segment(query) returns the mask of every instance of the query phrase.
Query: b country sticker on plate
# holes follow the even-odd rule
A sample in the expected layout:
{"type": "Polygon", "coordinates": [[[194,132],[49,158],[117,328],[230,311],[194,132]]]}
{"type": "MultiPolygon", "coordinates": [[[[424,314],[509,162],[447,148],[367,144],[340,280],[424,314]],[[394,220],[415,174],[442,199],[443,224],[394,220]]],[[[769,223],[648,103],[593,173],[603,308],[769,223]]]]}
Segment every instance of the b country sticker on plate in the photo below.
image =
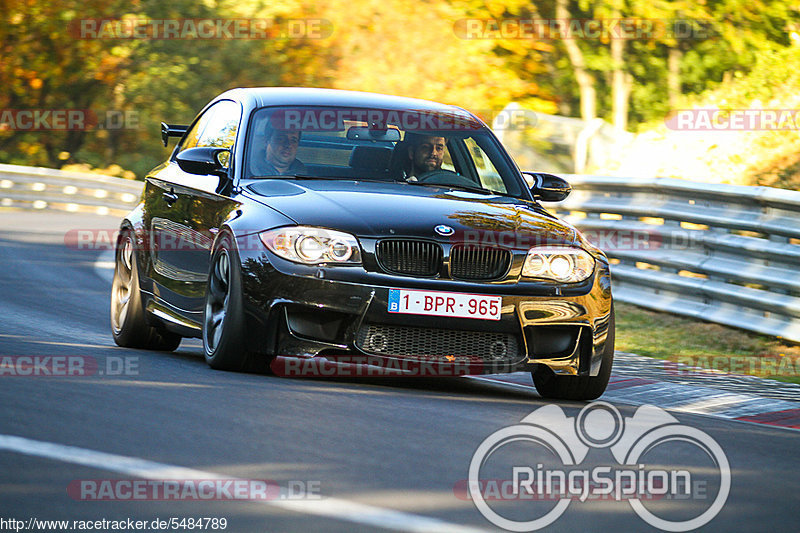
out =
{"type": "Polygon", "coordinates": [[[493,296],[448,292],[401,289],[389,289],[388,312],[395,313],[465,318],[492,320],[501,320],[502,296],[493,296]]]}

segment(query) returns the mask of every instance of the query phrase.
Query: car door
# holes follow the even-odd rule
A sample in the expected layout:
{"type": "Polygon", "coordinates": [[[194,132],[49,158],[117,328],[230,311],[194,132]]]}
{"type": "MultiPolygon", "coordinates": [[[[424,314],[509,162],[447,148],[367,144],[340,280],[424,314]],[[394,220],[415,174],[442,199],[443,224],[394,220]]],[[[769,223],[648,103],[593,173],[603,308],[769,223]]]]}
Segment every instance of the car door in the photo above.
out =
{"type": "MultiPolygon", "coordinates": [[[[149,226],[151,265],[151,278],[154,282],[155,304],[162,306],[161,313],[174,314],[199,324],[202,318],[203,302],[211,248],[215,234],[221,222],[237,203],[219,192],[224,179],[213,175],[202,176],[185,172],[177,165],[175,158],[181,151],[195,147],[216,147],[233,149],[241,117],[241,104],[224,99],[209,107],[190,128],[165,168],[147,180],[145,202],[148,212],[144,222],[149,226]]],[[[228,156],[227,161],[230,172],[233,162],[228,156]]]]}

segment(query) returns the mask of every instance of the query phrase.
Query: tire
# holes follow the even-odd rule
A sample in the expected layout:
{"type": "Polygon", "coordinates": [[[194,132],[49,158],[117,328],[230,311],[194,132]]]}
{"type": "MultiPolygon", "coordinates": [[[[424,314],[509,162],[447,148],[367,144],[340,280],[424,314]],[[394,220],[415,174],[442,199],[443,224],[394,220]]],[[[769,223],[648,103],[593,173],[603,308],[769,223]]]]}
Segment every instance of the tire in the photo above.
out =
{"type": "Polygon", "coordinates": [[[608,332],[598,376],[579,376],[557,375],[548,367],[541,365],[535,370],[531,372],[534,385],[537,391],[543,398],[565,400],[589,401],[599,398],[605,391],[608,384],[613,364],[615,336],[615,323],[614,310],[612,305],[608,332]]]}
{"type": "Polygon", "coordinates": [[[214,369],[235,371],[268,372],[268,361],[266,357],[249,351],[247,347],[240,264],[239,257],[230,234],[221,236],[212,254],[208,277],[204,310],[202,335],[205,359],[209,366],[214,369]]]}
{"type": "Polygon", "coordinates": [[[151,326],[147,323],[141,295],[135,249],[135,238],[131,230],[124,230],[118,240],[115,255],[115,266],[111,294],[111,323],[112,335],[116,344],[121,347],[140,348],[161,351],[174,351],[181,342],[182,336],[151,326]]]}

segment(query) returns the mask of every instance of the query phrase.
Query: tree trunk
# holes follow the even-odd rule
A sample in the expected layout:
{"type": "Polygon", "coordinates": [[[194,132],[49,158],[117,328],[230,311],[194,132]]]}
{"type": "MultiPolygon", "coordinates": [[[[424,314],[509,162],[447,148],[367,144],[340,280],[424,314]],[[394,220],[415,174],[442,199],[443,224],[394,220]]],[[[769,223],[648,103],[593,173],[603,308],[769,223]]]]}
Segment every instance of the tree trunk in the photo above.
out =
{"type": "MultiPolygon", "coordinates": [[[[581,116],[584,121],[590,121],[596,117],[596,98],[595,81],[592,75],[587,70],[583,54],[575,39],[564,39],[563,42],[572,65],[575,77],[580,89],[580,98],[581,116]]],[[[557,0],[556,5],[556,18],[564,20],[572,19],[568,7],[568,0],[557,0]]]]}
{"type": "Polygon", "coordinates": [[[668,59],[668,76],[667,80],[669,104],[671,109],[676,109],[678,105],[678,101],[681,94],[681,88],[680,65],[683,53],[680,49],[671,47],[669,50],[668,59]]]}
{"type": "Polygon", "coordinates": [[[626,72],[624,60],[626,40],[619,38],[612,38],[610,43],[612,66],[612,106],[613,124],[615,128],[620,131],[626,131],[627,126],[629,95],[632,82],[630,74],[626,72]]]}

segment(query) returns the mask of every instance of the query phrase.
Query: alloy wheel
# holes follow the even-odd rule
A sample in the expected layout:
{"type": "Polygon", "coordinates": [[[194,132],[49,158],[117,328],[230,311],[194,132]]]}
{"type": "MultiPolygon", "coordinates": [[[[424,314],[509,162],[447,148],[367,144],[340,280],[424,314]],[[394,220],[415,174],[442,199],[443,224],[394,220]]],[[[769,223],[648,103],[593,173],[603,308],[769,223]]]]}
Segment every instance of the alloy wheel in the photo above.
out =
{"type": "Polygon", "coordinates": [[[222,249],[218,255],[211,271],[206,302],[204,332],[207,352],[213,353],[219,344],[222,333],[230,299],[230,259],[227,251],[222,249]]]}

